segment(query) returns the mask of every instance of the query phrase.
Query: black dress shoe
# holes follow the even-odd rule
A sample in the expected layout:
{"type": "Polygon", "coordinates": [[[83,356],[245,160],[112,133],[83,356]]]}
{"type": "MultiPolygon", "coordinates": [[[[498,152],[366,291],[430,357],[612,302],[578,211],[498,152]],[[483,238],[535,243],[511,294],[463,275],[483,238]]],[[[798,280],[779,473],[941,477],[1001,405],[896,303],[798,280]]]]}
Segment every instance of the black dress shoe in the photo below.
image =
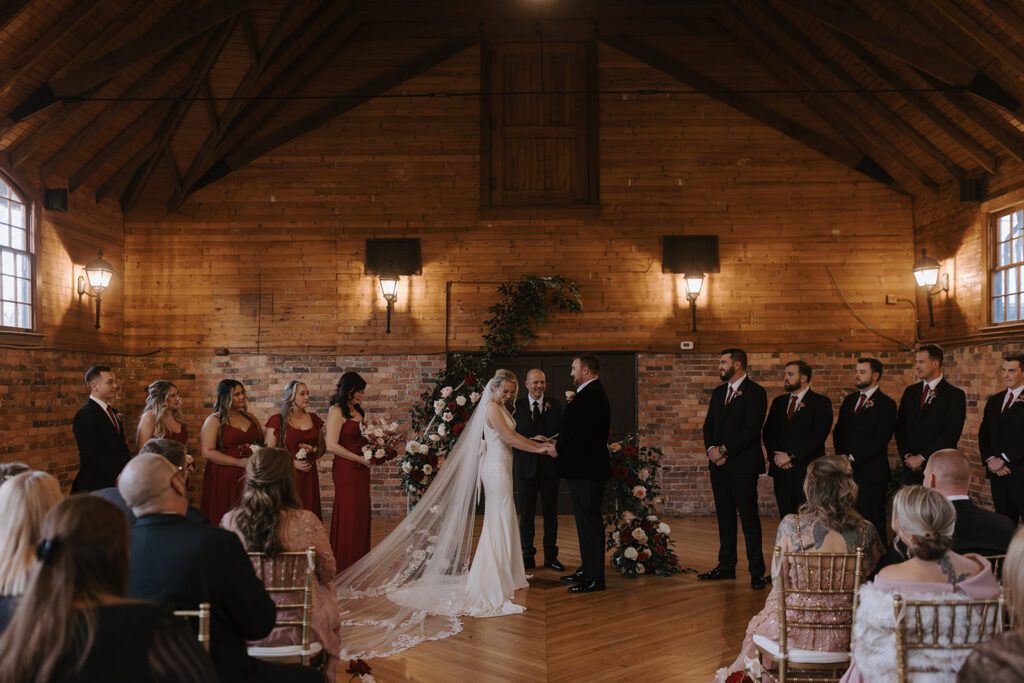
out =
{"type": "Polygon", "coordinates": [[[756,577],[756,576],[751,578],[751,588],[755,590],[761,590],[766,589],[767,585],[771,583],[771,577],[764,576],[756,577]]]}
{"type": "Polygon", "coordinates": [[[573,574],[560,577],[561,581],[572,583],[580,582],[584,578],[584,574],[581,568],[576,570],[573,574]]]}
{"type": "Polygon", "coordinates": [[[697,578],[700,580],[718,580],[735,579],[736,575],[735,570],[725,570],[720,567],[716,567],[713,569],[704,573],[698,574],[697,578]]]}
{"type": "Polygon", "coordinates": [[[531,559],[524,559],[524,568],[527,569],[532,569],[536,568],[536,564],[535,560],[531,559]]]}
{"type": "Polygon", "coordinates": [[[568,588],[568,592],[573,594],[594,592],[607,590],[604,581],[591,580],[587,581],[582,581],[568,588]]]}
{"type": "Polygon", "coordinates": [[[551,569],[555,571],[564,571],[565,567],[561,562],[556,559],[545,560],[544,567],[551,569]]]}

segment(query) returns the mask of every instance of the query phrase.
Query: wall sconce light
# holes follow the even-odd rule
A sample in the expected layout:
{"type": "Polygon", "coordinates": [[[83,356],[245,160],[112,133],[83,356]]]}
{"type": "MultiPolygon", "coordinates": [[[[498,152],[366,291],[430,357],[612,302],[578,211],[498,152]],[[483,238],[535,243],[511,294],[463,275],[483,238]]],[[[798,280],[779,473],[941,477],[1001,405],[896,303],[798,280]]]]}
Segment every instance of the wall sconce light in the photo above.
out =
{"type": "Polygon", "coordinates": [[[400,279],[398,275],[389,275],[381,274],[379,277],[380,285],[383,297],[387,303],[387,312],[386,333],[391,334],[391,316],[393,307],[397,300],[397,292],[400,279]]]}
{"type": "Polygon", "coordinates": [[[96,311],[95,328],[100,329],[100,318],[102,295],[109,286],[114,274],[113,266],[102,258],[104,252],[100,248],[97,258],[85,265],[85,276],[79,276],[77,283],[78,296],[85,295],[96,298],[96,311]]]}
{"type": "Polygon", "coordinates": [[[930,327],[935,327],[932,297],[940,292],[949,292],[949,278],[948,273],[942,275],[940,286],[938,290],[933,290],[940,281],[939,275],[940,265],[936,259],[927,256],[926,249],[922,249],[920,258],[915,261],[913,272],[917,285],[926,292],[930,327]]]}
{"type": "Polygon", "coordinates": [[[692,320],[692,331],[697,332],[697,300],[701,292],[705,276],[703,272],[699,272],[686,273],[684,277],[686,292],[686,297],[690,304],[692,320]]]}

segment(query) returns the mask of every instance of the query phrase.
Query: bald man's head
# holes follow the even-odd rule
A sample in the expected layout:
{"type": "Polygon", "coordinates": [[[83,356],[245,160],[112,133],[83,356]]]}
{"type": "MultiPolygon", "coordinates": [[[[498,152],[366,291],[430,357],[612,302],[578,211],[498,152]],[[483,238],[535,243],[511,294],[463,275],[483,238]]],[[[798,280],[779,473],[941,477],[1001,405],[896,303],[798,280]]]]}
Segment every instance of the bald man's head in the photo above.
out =
{"type": "Polygon", "coordinates": [[[187,509],[187,500],[184,479],[181,471],[164,457],[154,453],[142,453],[130,460],[118,478],[118,488],[125,501],[137,517],[159,513],[172,513],[184,515],[187,509]]]}
{"type": "Polygon", "coordinates": [[[971,465],[969,459],[956,449],[943,449],[932,454],[929,458],[924,471],[924,486],[937,490],[947,496],[960,495],[968,495],[971,476],[971,465]]]}
{"type": "Polygon", "coordinates": [[[527,374],[525,384],[526,389],[531,397],[536,400],[540,400],[544,395],[547,386],[545,373],[541,370],[536,368],[530,370],[527,374]]]}

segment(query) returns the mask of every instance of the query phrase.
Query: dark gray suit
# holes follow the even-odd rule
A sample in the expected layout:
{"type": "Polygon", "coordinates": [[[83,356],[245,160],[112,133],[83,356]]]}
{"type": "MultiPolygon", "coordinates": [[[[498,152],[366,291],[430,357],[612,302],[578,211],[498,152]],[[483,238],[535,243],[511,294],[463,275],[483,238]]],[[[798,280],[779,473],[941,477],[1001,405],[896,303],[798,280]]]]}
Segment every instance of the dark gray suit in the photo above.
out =
{"type": "MultiPolygon", "coordinates": [[[[536,550],[534,546],[536,505],[539,492],[544,522],[544,562],[557,559],[557,501],[559,493],[559,477],[555,460],[549,456],[536,454],[514,449],[513,473],[517,483],[520,538],[524,560],[528,564],[535,560],[536,550]]],[[[541,435],[550,437],[557,434],[563,411],[561,402],[545,395],[541,400],[544,405],[538,422],[531,410],[531,398],[527,396],[517,400],[515,408],[516,431],[527,438],[541,435]]]]}

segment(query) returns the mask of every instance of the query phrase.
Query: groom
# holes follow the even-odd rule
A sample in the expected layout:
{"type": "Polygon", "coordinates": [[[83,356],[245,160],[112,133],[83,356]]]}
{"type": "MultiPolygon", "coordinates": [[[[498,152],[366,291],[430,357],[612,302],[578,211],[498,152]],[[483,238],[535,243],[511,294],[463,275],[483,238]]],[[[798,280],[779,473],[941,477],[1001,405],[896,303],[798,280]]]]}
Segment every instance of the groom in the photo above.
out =
{"type": "Polygon", "coordinates": [[[574,594],[605,590],[604,560],[605,548],[602,502],[605,485],[610,473],[610,463],[607,442],[610,430],[610,408],[607,396],[599,378],[599,362],[596,356],[582,353],[572,360],[571,374],[576,390],[576,396],[565,408],[556,445],[560,475],[567,479],[577,528],[582,565],[574,574],[562,577],[563,581],[572,582],[569,592],[574,594]]]}

